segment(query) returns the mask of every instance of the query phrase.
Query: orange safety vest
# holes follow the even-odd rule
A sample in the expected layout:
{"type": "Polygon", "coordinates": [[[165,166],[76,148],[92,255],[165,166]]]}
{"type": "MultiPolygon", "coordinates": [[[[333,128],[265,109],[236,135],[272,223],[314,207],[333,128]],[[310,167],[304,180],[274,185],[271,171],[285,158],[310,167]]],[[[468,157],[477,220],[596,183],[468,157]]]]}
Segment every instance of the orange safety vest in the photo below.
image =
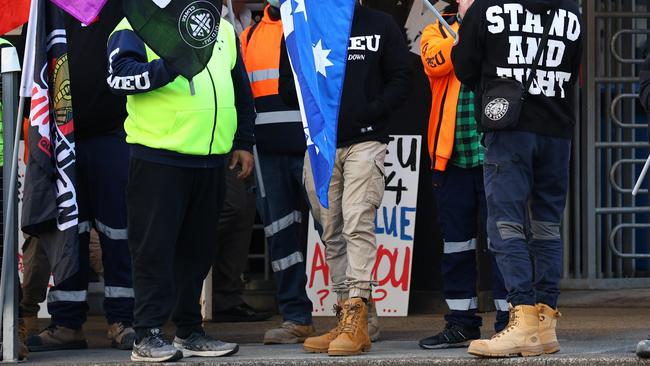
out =
{"type": "Polygon", "coordinates": [[[261,111],[258,104],[258,115],[256,121],[257,125],[276,123],[301,122],[300,111],[292,110],[282,103],[279,94],[279,72],[281,43],[283,36],[283,26],[281,20],[272,20],[268,12],[270,5],[266,6],[262,20],[256,25],[248,27],[240,36],[240,40],[242,47],[242,57],[247,70],[254,98],[258,101],[262,98],[272,96],[278,96],[271,104],[265,103],[266,109],[261,111]]]}
{"type": "MultiPolygon", "coordinates": [[[[452,155],[455,139],[456,118],[458,98],[460,91],[461,84],[455,75],[451,58],[451,51],[453,47],[453,37],[447,33],[440,23],[435,22],[424,29],[421,40],[421,56],[425,72],[428,77],[432,93],[432,102],[428,132],[428,145],[433,170],[445,171],[448,162],[452,155]]],[[[459,28],[458,21],[450,24],[456,33],[459,28]]]]}

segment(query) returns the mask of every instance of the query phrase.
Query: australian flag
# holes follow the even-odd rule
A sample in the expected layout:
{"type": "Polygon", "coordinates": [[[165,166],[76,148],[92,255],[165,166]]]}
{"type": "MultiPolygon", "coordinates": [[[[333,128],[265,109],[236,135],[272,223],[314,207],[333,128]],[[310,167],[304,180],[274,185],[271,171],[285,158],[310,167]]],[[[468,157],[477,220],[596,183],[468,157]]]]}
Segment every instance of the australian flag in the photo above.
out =
{"type": "Polygon", "coordinates": [[[336,142],[338,117],[346,66],[348,45],[355,5],[355,0],[330,0],[326,2],[319,0],[283,0],[281,4],[282,19],[288,54],[297,80],[298,93],[304,118],[306,140],[313,173],[316,191],[322,205],[328,208],[328,193],[336,152],[336,142]]]}

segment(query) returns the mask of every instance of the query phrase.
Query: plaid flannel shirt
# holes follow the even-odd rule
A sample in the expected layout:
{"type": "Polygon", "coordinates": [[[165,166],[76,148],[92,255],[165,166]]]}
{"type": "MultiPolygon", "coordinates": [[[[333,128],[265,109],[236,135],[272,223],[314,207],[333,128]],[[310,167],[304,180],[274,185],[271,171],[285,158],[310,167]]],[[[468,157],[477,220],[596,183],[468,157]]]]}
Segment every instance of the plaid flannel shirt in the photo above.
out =
{"type": "Polygon", "coordinates": [[[484,152],[481,142],[482,134],[477,131],[477,124],[474,115],[474,93],[464,85],[461,85],[458,100],[454,146],[450,163],[461,168],[473,168],[483,164],[484,152]]]}

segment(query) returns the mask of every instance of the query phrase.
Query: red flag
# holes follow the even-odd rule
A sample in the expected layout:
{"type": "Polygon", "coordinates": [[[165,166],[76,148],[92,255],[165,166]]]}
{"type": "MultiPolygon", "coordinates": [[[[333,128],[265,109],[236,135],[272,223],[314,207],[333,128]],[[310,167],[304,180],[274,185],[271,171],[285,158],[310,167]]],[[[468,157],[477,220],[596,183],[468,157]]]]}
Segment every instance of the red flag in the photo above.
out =
{"type": "Polygon", "coordinates": [[[26,23],[29,16],[30,0],[0,0],[0,36],[26,23]]]}

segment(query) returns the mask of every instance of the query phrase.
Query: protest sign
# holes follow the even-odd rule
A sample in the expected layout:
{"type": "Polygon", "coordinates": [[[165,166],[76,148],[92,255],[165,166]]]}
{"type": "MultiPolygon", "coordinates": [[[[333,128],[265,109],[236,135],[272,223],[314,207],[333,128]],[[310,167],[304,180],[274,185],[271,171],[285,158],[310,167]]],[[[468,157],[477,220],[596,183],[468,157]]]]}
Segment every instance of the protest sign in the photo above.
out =
{"type": "MultiPolygon", "coordinates": [[[[377,246],[377,257],[373,270],[373,279],[379,283],[373,290],[373,296],[379,316],[406,316],[408,312],[416,212],[421,142],[421,136],[401,136],[391,136],[385,163],[386,189],[381,206],[377,209],[376,224],[377,246]]],[[[336,300],[336,295],[331,289],[331,283],[327,266],[324,247],[310,217],[310,226],[306,264],[308,277],[307,292],[313,303],[313,316],[330,316],[332,307],[336,300]]]]}

